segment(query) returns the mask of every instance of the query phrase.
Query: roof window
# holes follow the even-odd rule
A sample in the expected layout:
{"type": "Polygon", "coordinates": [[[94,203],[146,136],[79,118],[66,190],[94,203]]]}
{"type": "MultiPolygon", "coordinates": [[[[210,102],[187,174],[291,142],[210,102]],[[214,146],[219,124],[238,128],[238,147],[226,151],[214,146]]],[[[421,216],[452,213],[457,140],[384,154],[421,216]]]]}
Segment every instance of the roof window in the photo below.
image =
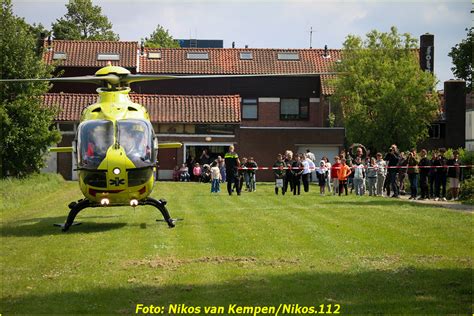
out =
{"type": "Polygon", "coordinates": [[[148,59],[161,59],[161,52],[148,52],[148,59]]]}
{"type": "Polygon", "coordinates": [[[120,60],[120,54],[116,53],[99,53],[97,56],[97,60],[99,61],[104,60],[108,61],[115,60],[120,60]]]}
{"type": "Polygon", "coordinates": [[[209,55],[208,52],[188,52],[187,55],[187,59],[194,60],[207,60],[209,59],[209,55]]]}
{"type": "Polygon", "coordinates": [[[299,56],[298,52],[279,52],[277,56],[278,60],[299,60],[299,56]]]}
{"type": "Polygon", "coordinates": [[[252,60],[253,58],[253,53],[251,52],[240,52],[240,59],[243,60],[252,60]]]}
{"type": "Polygon", "coordinates": [[[67,54],[64,52],[55,52],[53,55],[53,60],[63,60],[67,59],[67,54]]]}

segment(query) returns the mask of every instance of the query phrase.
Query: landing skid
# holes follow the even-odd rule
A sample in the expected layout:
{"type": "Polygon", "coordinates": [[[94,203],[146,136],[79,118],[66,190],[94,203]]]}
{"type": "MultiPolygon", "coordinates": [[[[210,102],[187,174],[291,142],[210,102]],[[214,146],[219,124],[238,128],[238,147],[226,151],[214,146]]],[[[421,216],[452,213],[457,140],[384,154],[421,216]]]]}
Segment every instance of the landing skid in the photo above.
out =
{"type": "MultiPolygon", "coordinates": [[[[53,225],[61,227],[63,232],[68,231],[71,226],[81,225],[82,224],[78,222],[74,222],[75,217],[77,216],[79,212],[86,208],[103,207],[100,203],[92,202],[86,199],[82,199],[77,202],[71,202],[69,205],[70,211],[66,221],[64,224],[55,224],[53,225]]],[[[167,201],[163,199],[157,200],[149,197],[141,201],[139,201],[138,205],[150,205],[156,207],[161,213],[164,219],[163,220],[168,224],[169,228],[175,227],[175,223],[176,220],[171,218],[168,211],[166,207],[167,201]]],[[[125,204],[114,204],[110,206],[129,206],[131,205],[125,204]]]]}

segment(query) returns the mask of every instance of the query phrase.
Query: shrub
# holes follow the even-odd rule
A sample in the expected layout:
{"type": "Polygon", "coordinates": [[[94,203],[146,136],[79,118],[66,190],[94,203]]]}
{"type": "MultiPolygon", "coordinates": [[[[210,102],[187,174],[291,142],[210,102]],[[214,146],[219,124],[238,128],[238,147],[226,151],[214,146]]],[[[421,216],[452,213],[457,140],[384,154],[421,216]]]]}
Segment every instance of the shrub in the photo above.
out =
{"type": "Polygon", "coordinates": [[[459,197],[459,199],[469,204],[474,204],[474,178],[470,178],[462,182],[459,197]]]}

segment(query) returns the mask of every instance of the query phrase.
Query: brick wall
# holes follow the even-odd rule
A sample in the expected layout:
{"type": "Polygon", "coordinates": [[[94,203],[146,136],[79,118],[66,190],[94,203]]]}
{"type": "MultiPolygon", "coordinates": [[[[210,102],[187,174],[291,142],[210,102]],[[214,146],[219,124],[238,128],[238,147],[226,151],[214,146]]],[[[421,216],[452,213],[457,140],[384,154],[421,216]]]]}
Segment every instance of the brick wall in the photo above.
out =
{"type": "MultiPolygon", "coordinates": [[[[290,129],[264,129],[240,128],[238,135],[238,142],[236,146],[236,150],[240,157],[248,157],[253,156],[260,166],[272,166],[276,160],[276,155],[288,149],[296,152],[298,144],[327,145],[334,145],[342,149],[344,141],[344,129],[323,128],[321,129],[300,128],[290,129]]],[[[273,171],[258,171],[258,181],[274,181],[273,171]]]]}

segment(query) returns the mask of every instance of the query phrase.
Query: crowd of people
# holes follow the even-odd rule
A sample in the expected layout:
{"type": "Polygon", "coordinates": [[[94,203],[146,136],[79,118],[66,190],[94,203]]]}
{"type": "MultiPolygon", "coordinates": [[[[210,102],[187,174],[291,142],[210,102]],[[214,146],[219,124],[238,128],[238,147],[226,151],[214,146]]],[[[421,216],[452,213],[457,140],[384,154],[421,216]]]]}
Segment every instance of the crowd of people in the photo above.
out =
{"type": "Polygon", "coordinates": [[[256,169],[258,166],[253,157],[245,158],[240,159],[234,151],[234,147],[230,145],[229,152],[223,157],[219,156],[213,161],[205,148],[198,160],[190,158],[188,162],[184,163],[180,166],[176,166],[173,172],[173,180],[177,181],[186,182],[192,181],[206,183],[211,183],[211,193],[216,193],[220,192],[220,184],[227,182],[232,184],[228,190],[231,193],[236,191],[239,196],[245,183],[245,190],[249,192],[256,192],[256,169]]]}
{"type": "MultiPolygon", "coordinates": [[[[293,154],[292,150],[287,150],[282,154],[278,154],[272,169],[275,177],[275,193],[284,195],[289,191],[294,195],[301,195],[301,183],[305,193],[309,192],[311,182],[317,181],[320,195],[332,194],[339,195],[353,193],[358,196],[364,196],[367,192],[369,196],[383,196],[396,198],[402,195],[409,194],[411,199],[425,199],[446,200],[448,191],[452,199],[457,200],[459,196],[460,181],[464,178],[458,151],[453,151],[453,157],[448,160],[445,156],[446,149],[441,148],[437,151],[433,151],[431,157],[427,157],[427,152],[424,148],[418,155],[415,149],[405,153],[399,151],[396,145],[392,145],[387,154],[377,153],[373,156],[364,146],[359,144],[355,149],[355,154],[352,147],[333,158],[333,164],[325,155],[317,162],[315,155],[308,149],[305,153],[293,154]],[[407,176],[409,184],[408,190],[404,187],[407,176]]],[[[213,162],[209,157],[208,153],[204,150],[200,158],[201,162],[193,162],[192,169],[186,163],[176,167],[173,176],[175,181],[195,181],[207,183],[211,183],[211,193],[220,193],[220,184],[227,181],[227,191],[230,196],[235,192],[240,195],[245,183],[245,190],[249,192],[256,192],[256,171],[258,166],[253,157],[240,159],[233,146],[229,146],[229,151],[223,157],[219,156],[213,162]]]]}
{"type": "Polygon", "coordinates": [[[303,181],[304,191],[308,193],[308,175],[314,167],[320,190],[320,195],[326,195],[326,188],[329,194],[347,195],[353,192],[358,196],[364,196],[368,190],[368,196],[383,196],[397,198],[401,195],[410,194],[409,199],[430,199],[446,201],[448,190],[453,201],[459,198],[460,182],[464,179],[458,152],[454,150],[452,158],[448,159],[444,156],[447,149],[441,148],[437,151],[433,151],[431,158],[427,158],[427,150],[422,149],[419,156],[414,148],[406,153],[399,151],[396,145],[392,145],[386,155],[378,153],[374,156],[360,144],[356,149],[356,153],[352,157],[350,152],[341,151],[340,155],[334,157],[333,165],[328,161],[327,157],[323,157],[316,167],[310,153],[293,155],[291,151],[287,150],[284,155],[279,154],[274,165],[275,183],[275,194],[279,193],[280,188],[283,195],[287,192],[289,186],[294,195],[300,194],[300,181],[303,181]],[[408,176],[409,192],[405,189],[405,181],[408,176]]]}

